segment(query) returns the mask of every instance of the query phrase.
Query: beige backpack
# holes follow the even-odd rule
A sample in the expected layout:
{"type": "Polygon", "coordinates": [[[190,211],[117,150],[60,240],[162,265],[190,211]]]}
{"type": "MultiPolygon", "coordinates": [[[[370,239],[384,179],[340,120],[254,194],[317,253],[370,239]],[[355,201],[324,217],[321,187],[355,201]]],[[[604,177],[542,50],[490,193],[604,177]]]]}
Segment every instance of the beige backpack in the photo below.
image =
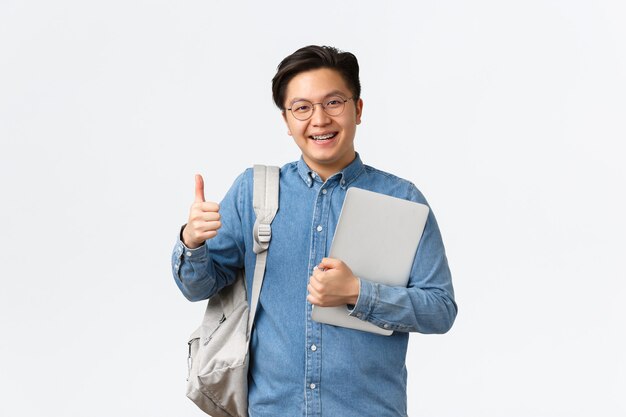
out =
{"type": "Polygon", "coordinates": [[[253,232],[254,242],[254,251],[257,255],[253,281],[250,308],[247,301],[245,279],[243,271],[239,273],[234,283],[223,289],[209,299],[201,326],[189,337],[187,396],[201,409],[212,417],[247,417],[249,342],[265,270],[267,250],[271,237],[271,224],[278,209],[279,179],[279,167],[254,165],[253,205],[256,216],[253,232]]]}

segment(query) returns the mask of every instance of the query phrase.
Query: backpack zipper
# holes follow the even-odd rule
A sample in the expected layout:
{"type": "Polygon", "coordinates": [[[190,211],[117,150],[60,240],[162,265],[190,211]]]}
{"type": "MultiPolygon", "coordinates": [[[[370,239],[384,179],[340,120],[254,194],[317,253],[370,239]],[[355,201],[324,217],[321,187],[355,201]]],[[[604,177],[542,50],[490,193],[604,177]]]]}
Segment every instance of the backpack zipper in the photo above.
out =
{"type": "MultiPolygon", "coordinates": [[[[193,363],[192,350],[192,345],[195,340],[201,341],[199,337],[193,339],[188,342],[188,356],[187,360],[188,364],[188,369],[187,382],[190,376],[193,363]]],[[[219,321],[217,326],[211,333],[203,344],[205,346],[210,342],[212,338],[215,333],[226,319],[226,316],[223,314],[219,321]]]]}
{"type": "Polygon", "coordinates": [[[199,340],[199,338],[194,338],[188,342],[188,356],[187,360],[188,364],[188,372],[187,379],[185,380],[189,381],[190,376],[192,367],[193,361],[191,350],[192,350],[192,343],[197,340],[199,340]]]}
{"type": "Polygon", "coordinates": [[[219,321],[217,326],[211,333],[207,338],[203,344],[205,346],[211,341],[213,336],[217,330],[218,330],[222,323],[226,320],[226,316],[223,314],[219,321]]]}

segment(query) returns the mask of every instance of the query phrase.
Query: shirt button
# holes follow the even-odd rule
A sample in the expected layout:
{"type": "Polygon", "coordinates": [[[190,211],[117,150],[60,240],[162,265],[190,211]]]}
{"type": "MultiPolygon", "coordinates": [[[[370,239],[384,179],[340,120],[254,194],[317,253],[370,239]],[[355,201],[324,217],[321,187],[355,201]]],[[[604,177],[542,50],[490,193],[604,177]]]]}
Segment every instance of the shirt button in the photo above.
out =
{"type": "Polygon", "coordinates": [[[189,251],[187,251],[186,254],[187,257],[191,257],[192,255],[193,254],[189,251]]]}
{"type": "Polygon", "coordinates": [[[312,390],[316,388],[316,384],[312,383],[310,385],[310,389],[312,389],[312,390]]]}
{"type": "Polygon", "coordinates": [[[318,225],[316,229],[318,232],[321,232],[323,229],[321,225],[318,225]]]}
{"type": "Polygon", "coordinates": [[[384,327],[386,329],[387,329],[391,326],[388,324],[384,324],[383,328],[384,327]]]}
{"type": "Polygon", "coordinates": [[[356,317],[357,316],[359,318],[363,317],[362,316],[362,313],[357,313],[356,317]]]}
{"type": "Polygon", "coordinates": [[[323,189],[322,192],[322,194],[325,194],[323,195],[327,194],[327,189],[323,189]]]}
{"type": "Polygon", "coordinates": [[[345,180],[342,180],[341,183],[342,186],[346,185],[345,184],[345,180]]]}
{"type": "Polygon", "coordinates": [[[313,344],[312,346],[311,344],[311,349],[314,353],[317,349],[317,346],[313,344]]]}

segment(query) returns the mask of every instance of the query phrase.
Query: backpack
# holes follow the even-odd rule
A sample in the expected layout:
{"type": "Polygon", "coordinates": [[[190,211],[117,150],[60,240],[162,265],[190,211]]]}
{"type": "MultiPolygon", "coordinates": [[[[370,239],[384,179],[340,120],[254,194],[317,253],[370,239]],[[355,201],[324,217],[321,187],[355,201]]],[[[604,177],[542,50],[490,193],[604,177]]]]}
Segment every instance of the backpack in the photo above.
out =
{"type": "Polygon", "coordinates": [[[279,177],[279,167],[254,165],[253,204],[256,218],[253,230],[254,251],[257,255],[252,288],[250,308],[247,303],[245,277],[242,269],[238,274],[234,283],[224,288],[209,299],[201,326],[193,332],[188,341],[189,350],[188,363],[187,396],[201,409],[212,417],[247,417],[249,342],[265,270],[267,251],[271,237],[271,224],[278,209],[279,177]]]}

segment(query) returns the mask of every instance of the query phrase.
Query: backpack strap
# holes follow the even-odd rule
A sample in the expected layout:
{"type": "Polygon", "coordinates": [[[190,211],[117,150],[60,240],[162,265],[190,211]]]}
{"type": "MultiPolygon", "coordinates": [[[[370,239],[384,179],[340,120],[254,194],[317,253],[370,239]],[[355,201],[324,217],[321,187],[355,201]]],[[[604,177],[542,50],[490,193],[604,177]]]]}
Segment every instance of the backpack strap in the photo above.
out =
{"type": "Polygon", "coordinates": [[[256,220],[253,229],[254,252],[257,254],[253,280],[251,299],[250,313],[248,323],[248,338],[250,337],[251,331],[253,325],[265,271],[267,252],[271,238],[271,224],[278,210],[279,184],[280,169],[274,166],[254,165],[253,205],[256,216],[256,220]]]}

